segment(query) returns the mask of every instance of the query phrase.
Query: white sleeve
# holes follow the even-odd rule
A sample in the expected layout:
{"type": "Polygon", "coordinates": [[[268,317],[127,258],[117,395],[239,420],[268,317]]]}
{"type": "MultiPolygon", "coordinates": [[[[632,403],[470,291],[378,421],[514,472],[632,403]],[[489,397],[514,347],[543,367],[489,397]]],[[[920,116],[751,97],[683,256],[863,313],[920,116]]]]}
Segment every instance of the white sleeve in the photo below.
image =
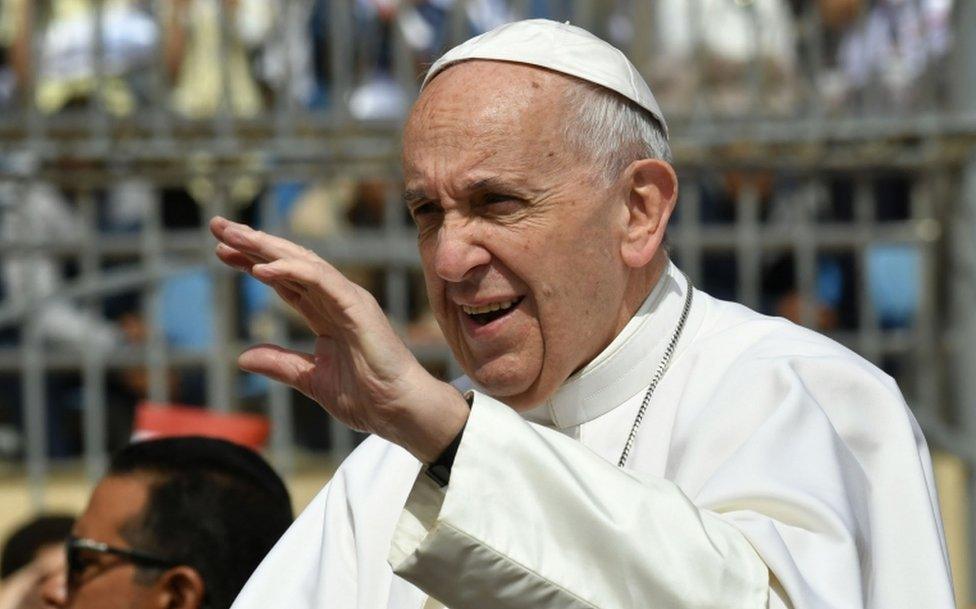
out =
{"type": "Polygon", "coordinates": [[[367,439],[349,456],[326,486],[296,520],[258,567],[233,604],[233,609],[382,609],[393,607],[408,609],[421,606],[423,595],[414,588],[399,585],[385,559],[396,521],[420,464],[406,451],[374,436],[367,439]]]}
{"type": "Polygon", "coordinates": [[[568,436],[527,422],[507,406],[477,393],[446,490],[421,474],[417,478],[395,532],[389,558],[394,572],[452,609],[516,609],[721,607],[726,609],[767,608],[769,588],[768,570],[743,534],[713,513],[697,508],[673,483],[657,477],[641,477],[616,467],[568,436]]]}
{"type": "Polygon", "coordinates": [[[355,598],[355,561],[339,558],[352,547],[351,526],[343,517],[347,512],[340,504],[344,501],[343,480],[339,476],[325,486],[282,537],[253,573],[233,604],[233,609],[253,609],[278,606],[296,609],[313,609],[323,606],[326,589],[335,598],[335,607],[350,608],[355,607],[350,600],[355,598]],[[333,555],[327,565],[326,558],[333,555]]]}

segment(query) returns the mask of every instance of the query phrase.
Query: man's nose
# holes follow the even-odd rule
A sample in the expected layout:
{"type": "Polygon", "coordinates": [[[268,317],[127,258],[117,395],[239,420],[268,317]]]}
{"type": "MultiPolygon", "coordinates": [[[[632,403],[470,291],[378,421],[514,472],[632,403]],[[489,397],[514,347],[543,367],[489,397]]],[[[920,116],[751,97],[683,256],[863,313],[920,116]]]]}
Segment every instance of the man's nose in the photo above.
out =
{"type": "Polygon", "coordinates": [[[40,594],[43,604],[46,609],[50,609],[67,607],[67,578],[65,573],[59,573],[46,577],[41,583],[40,590],[40,594]]]}
{"type": "Polygon", "coordinates": [[[443,223],[439,231],[434,256],[434,270],[441,279],[450,282],[461,282],[475,269],[488,264],[491,260],[491,254],[485,247],[477,228],[464,221],[452,221],[443,223]]]}

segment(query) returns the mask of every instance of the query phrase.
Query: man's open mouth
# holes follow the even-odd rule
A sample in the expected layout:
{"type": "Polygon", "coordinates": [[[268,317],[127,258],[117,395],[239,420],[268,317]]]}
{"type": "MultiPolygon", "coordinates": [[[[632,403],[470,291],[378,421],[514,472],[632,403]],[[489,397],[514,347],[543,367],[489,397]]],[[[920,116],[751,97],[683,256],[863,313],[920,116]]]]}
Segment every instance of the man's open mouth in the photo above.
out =
{"type": "Polygon", "coordinates": [[[479,325],[486,325],[512,312],[523,300],[525,296],[521,296],[512,300],[493,303],[484,306],[474,307],[462,305],[462,309],[467,316],[479,325]]]}

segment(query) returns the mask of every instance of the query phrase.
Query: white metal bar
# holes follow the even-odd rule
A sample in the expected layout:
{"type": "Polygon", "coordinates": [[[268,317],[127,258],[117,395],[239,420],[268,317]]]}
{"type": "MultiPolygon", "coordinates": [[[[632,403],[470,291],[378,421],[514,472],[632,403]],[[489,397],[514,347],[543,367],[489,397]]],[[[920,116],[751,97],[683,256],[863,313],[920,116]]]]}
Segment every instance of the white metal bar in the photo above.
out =
{"type": "Polygon", "coordinates": [[[869,253],[874,240],[875,206],[870,179],[866,176],[860,176],[855,180],[854,203],[854,212],[855,224],[860,234],[860,239],[855,248],[858,297],[858,350],[866,358],[877,364],[881,362],[881,340],[875,306],[870,289],[869,264],[869,253]]]}
{"type": "Polygon", "coordinates": [[[151,92],[151,106],[148,110],[150,116],[152,139],[161,142],[169,143],[172,139],[172,113],[170,107],[171,94],[167,84],[168,79],[164,43],[164,32],[168,25],[162,21],[162,16],[166,14],[167,5],[171,4],[170,0],[151,0],[152,13],[156,18],[157,31],[161,33],[157,36],[155,59],[152,63],[150,88],[151,92]]]}
{"type": "MultiPolygon", "coordinates": [[[[976,2],[961,1],[954,3],[953,44],[950,69],[952,76],[949,82],[950,88],[951,108],[957,112],[976,112],[976,2]]],[[[976,584],[976,559],[974,562],[973,580],[976,584]]],[[[976,585],[974,585],[974,593],[976,593],[976,585]]]]}
{"type": "Polygon", "coordinates": [[[148,282],[142,292],[143,298],[142,304],[143,314],[147,324],[147,334],[145,346],[145,355],[148,373],[148,400],[157,403],[167,403],[170,398],[168,375],[167,348],[163,325],[162,294],[163,269],[164,264],[162,219],[161,215],[163,202],[161,192],[157,188],[154,204],[146,209],[142,222],[141,241],[142,266],[145,270],[148,282]]]}
{"type": "Polygon", "coordinates": [[[976,232],[976,152],[965,169],[959,195],[952,210],[952,217],[948,223],[951,263],[948,268],[953,272],[949,279],[953,288],[950,294],[950,312],[953,351],[949,359],[952,372],[952,383],[959,398],[956,415],[960,427],[970,434],[976,434],[976,309],[973,305],[976,300],[976,241],[973,237],[976,232]]]}
{"type": "Polygon", "coordinates": [[[27,70],[30,74],[29,81],[24,89],[24,102],[26,106],[26,117],[29,146],[35,150],[39,150],[42,146],[46,131],[46,122],[37,105],[37,92],[40,79],[40,58],[43,46],[43,21],[49,17],[50,8],[35,2],[24,2],[21,6],[30,16],[30,33],[28,66],[27,70]]]}
{"type": "MultiPolygon", "coordinates": [[[[83,443],[86,472],[92,482],[102,476],[107,460],[106,388],[104,354],[101,348],[95,348],[80,354],[82,363],[83,408],[82,417],[83,443]]],[[[97,241],[99,232],[96,201],[93,192],[86,190],[79,195],[79,209],[82,222],[83,246],[80,251],[82,282],[93,284],[97,283],[101,265],[97,241]]],[[[93,295],[86,298],[87,312],[94,319],[100,319],[102,315],[100,298],[93,295]]]]}
{"type": "Polygon", "coordinates": [[[817,306],[816,285],[817,263],[816,237],[813,214],[822,193],[821,185],[816,178],[809,178],[803,186],[804,195],[801,199],[801,204],[796,215],[798,219],[794,227],[795,243],[795,250],[794,264],[799,307],[800,322],[806,327],[817,328],[816,310],[817,306]]]}
{"type": "MultiPolygon", "coordinates": [[[[385,275],[385,287],[387,311],[388,316],[395,326],[401,329],[405,328],[408,322],[409,298],[409,282],[407,268],[399,263],[387,269],[385,275]]],[[[401,219],[403,211],[403,205],[398,185],[390,180],[386,185],[384,199],[384,230],[391,238],[395,238],[403,229],[401,219]]]]}
{"type": "MultiPolygon", "coordinates": [[[[393,77],[402,89],[411,99],[416,96],[419,90],[419,82],[415,73],[414,63],[415,59],[414,52],[405,38],[399,23],[399,16],[406,8],[401,4],[397,9],[398,17],[394,18],[390,26],[391,30],[390,34],[393,51],[392,62],[393,77]]],[[[406,107],[402,115],[401,122],[406,121],[406,107]]]]}
{"type": "Polygon", "coordinates": [[[813,3],[807,3],[803,15],[804,34],[808,40],[807,53],[808,85],[808,89],[803,92],[808,98],[811,103],[806,113],[819,122],[825,113],[824,101],[821,91],[825,63],[824,58],[825,53],[824,26],[819,6],[813,3]]]}
{"type": "MultiPolygon", "coordinates": [[[[25,449],[28,481],[32,506],[36,509],[40,509],[44,502],[48,465],[48,446],[47,437],[48,417],[44,367],[43,337],[40,324],[42,311],[39,305],[40,300],[34,281],[26,281],[26,298],[29,312],[22,327],[22,369],[23,413],[26,445],[25,449]]],[[[33,184],[21,184],[21,205],[25,205],[28,200],[27,191],[33,184]]],[[[33,226],[29,221],[26,226],[33,226]]]]}
{"type": "Polygon", "coordinates": [[[748,115],[757,116],[762,114],[764,89],[765,85],[765,70],[762,45],[762,34],[759,13],[754,3],[749,3],[742,9],[748,11],[751,30],[752,51],[747,72],[749,90],[748,115]]]}
{"type": "MultiPolygon", "coordinates": [[[[288,386],[279,382],[271,381],[269,386],[268,415],[272,423],[271,446],[272,458],[280,472],[287,476],[294,471],[295,443],[292,392],[288,386]]],[[[261,200],[260,216],[267,231],[273,234],[281,234],[283,226],[282,219],[278,213],[274,185],[261,200]]],[[[280,303],[276,302],[269,311],[270,321],[270,334],[269,339],[273,344],[288,346],[287,325],[280,303]]]]}
{"type": "MultiPolygon", "coordinates": [[[[214,127],[221,140],[229,143],[235,136],[236,115],[230,73],[230,69],[220,69],[220,95],[218,109],[214,116],[214,127]]],[[[230,65],[230,51],[232,32],[237,22],[236,11],[243,9],[238,4],[231,5],[225,2],[216,3],[218,14],[219,54],[218,58],[220,65],[225,67],[230,65]]]]}
{"type": "Polygon", "coordinates": [[[760,303],[760,287],[761,243],[759,237],[759,193],[756,184],[751,177],[739,192],[736,207],[736,231],[738,244],[736,248],[737,270],[737,285],[738,301],[754,309],[758,308],[760,303]]]}
{"type": "Polygon", "coordinates": [[[355,27],[351,10],[352,2],[333,1],[328,3],[329,19],[328,17],[329,33],[328,41],[332,90],[330,94],[332,102],[332,113],[339,119],[344,119],[348,117],[349,110],[348,101],[353,85],[353,34],[355,27]]]}
{"type": "Polygon", "coordinates": [[[283,139],[291,135],[295,126],[296,105],[293,93],[294,72],[292,48],[288,40],[291,34],[290,29],[296,18],[300,19],[304,0],[282,0],[283,4],[282,9],[275,17],[274,29],[284,60],[284,77],[275,92],[273,107],[274,119],[273,131],[275,139],[283,139]]]}
{"type": "Polygon", "coordinates": [[[91,121],[90,126],[92,135],[95,140],[103,145],[108,145],[108,109],[105,102],[105,94],[109,89],[105,73],[104,32],[104,0],[95,0],[92,4],[93,13],[90,17],[94,20],[93,43],[90,50],[94,73],[95,89],[89,101],[88,114],[91,121]]]}
{"type": "Polygon", "coordinates": [[[935,413],[940,409],[938,387],[940,372],[936,331],[937,265],[934,248],[935,241],[940,235],[936,233],[926,234],[926,227],[933,227],[933,188],[932,177],[917,176],[912,185],[910,196],[911,216],[919,225],[918,247],[920,258],[916,271],[919,278],[917,310],[913,322],[916,341],[914,372],[916,376],[916,407],[935,413]]]}
{"type": "MultiPolygon", "coordinates": [[[[204,248],[202,253],[206,258],[212,271],[214,323],[213,343],[210,348],[207,370],[207,406],[219,411],[228,411],[233,408],[235,399],[234,382],[237,375],[232,372],[231,365],[232,355],[231,348],[234,324],[234,314],[235,292],[234,277],[225,267],[214,260],[212,239],[208,238],[209,232],[206,219],[202,226],[204,248]]],[[[216,197],[206,204],[206,218],[218,215],[226,216],[229,208],[227,203],[228,187],[226,180],[222,177],[217,182],[216,197]]]]}
{"type": "Polygon", "coordinates": [[[468,10],[469,0],[456,0],[450,10],[448,18],[449,34],[447,38],[448,42],[448,47],[452,46],[466,39],[468,30],[467,8],[468,10]]]}
{"type": "Polygon", "coordinates": [[[702,263],[702,247],[700,209],[701,205],[701,184],[696,180],[686,180],[681,192],[679,204],[681,208],[681,213],[678,233],[680,237],[679,251],[684,272],[687,273],[693,284],[700,285],[703,274],[702,263]]]}

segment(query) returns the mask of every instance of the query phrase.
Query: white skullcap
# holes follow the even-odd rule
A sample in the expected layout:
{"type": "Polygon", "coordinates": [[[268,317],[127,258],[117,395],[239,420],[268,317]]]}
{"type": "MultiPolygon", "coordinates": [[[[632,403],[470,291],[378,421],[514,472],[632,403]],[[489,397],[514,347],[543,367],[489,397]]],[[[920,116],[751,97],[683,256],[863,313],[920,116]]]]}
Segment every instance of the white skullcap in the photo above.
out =
{"type": "Polygon", "coordinates": [[[666,137],[668,133],[665,119],[648,85],[634,66],[620,50],[585,30],[569,24],[543,19],[533,19],[509,23],[470,39],[447,52],[431,66],[421,86],[421,90],[440,72],[458,62],[476,59],[507,61],[538,66],[575,77],[598,85],[618,93],[649,112],[661,124],[666,137]]]}

